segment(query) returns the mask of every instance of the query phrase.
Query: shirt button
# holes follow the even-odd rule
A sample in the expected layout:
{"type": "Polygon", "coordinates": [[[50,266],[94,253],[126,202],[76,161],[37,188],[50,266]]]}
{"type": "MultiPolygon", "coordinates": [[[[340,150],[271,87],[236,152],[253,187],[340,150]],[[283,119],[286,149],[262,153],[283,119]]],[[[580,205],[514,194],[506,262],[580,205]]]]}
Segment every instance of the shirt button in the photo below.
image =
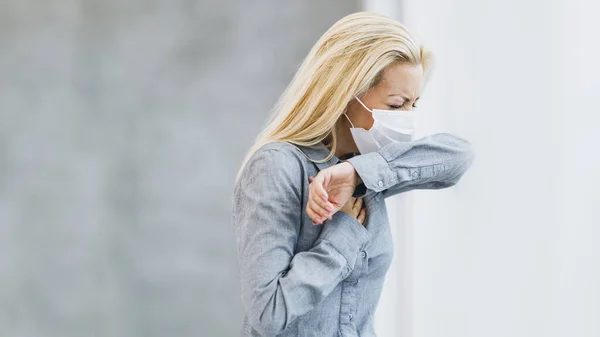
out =
{"type": "Polygon", "coordinates": [[[349,320],[352,320],[353,319],[353,315],[351,314],[349,314],[349,320]]]}
{"type": "Polygon", "coordinates": [[[361,251],[360,255],[361,255],[362,258],[365,258],[366,256],[366,252],[365,251],[361,251]]]}
{"type": "Polygon", "coordinates": [[[383,187],[384,184],[382,180],[381,179],[378,183],[379,188],[380,187],[383,187]]]}
{"type": "Polygon", "coordinates": [[[411,172],[411,176],[413,179],[417,179],[419,176],[419,172],[416,170],[415,170],[411,172]]]}

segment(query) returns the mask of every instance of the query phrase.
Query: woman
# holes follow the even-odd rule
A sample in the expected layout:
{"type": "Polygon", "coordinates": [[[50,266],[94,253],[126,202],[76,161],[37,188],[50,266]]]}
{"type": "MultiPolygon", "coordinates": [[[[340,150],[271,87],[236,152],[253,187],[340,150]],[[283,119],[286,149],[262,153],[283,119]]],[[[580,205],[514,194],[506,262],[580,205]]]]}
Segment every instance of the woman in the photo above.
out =
{"type": "Polygon", "coordinates": [[[245,316],[242,328],[242,336],[374,336],[373,317],[393,252],[392,240],[384,198],[414,189],[439,189],[455,185],[470,165],[472,158],[470,144],[463,139],[447,134],[439,134],[412,141],[414,109],[430,67],[428,54],[419,46],[402,25],[386,17],[370,13],[356,13],[341,19],[324,34],[312,49],[277,105],[274,116],[260,135],[246,157],[239,172],[234,190],[233,217],[236,232],[245,316]]]}

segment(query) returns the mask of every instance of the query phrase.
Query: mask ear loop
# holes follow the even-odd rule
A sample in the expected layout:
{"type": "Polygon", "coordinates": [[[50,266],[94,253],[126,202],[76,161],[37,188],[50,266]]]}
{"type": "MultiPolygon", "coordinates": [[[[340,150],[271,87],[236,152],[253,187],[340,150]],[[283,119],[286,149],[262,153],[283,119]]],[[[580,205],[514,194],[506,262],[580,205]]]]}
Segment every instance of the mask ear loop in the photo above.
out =
{"type": "Polygon", "coordinates": [[[372,113],[374,112],[366,106],[355,94],[354,97],[367,111],[368,111],[372,113]]]}
{"type": "Polygon", "coordinates": [[[354,128],[355,128],[353,124],[345,112],[344,115],[350,123],[353,129],[354,128]]]}
{"type": "MultiPolygon", "coordinates": [[[[373,113],[372,110],[371,110],[355,95],[354,94],[354,98],[368,111],[372,113],[373,113]]],[[[353,124],[345,112],[344,115],[348,120],[352,126],[352,128],[355,128],[353,124]]]]}

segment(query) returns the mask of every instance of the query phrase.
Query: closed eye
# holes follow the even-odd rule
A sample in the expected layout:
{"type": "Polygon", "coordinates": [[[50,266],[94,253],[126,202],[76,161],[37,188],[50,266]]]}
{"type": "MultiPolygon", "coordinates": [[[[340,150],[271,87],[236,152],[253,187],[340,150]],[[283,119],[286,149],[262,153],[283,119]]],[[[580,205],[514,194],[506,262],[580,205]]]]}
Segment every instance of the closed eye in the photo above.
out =
{"type": "Polygon", "coordinates": [[[416,102],[417,103],[419,101],[420,97],[419,97],[417,98],[416,98],[412,106],[413,108],[417,108],[416,102]]]}
{"type": "Polygon", "coordinates": [[[389,105],[390,108],[395,109],[399,109],[403,106],[401,105],[389,105]]]}

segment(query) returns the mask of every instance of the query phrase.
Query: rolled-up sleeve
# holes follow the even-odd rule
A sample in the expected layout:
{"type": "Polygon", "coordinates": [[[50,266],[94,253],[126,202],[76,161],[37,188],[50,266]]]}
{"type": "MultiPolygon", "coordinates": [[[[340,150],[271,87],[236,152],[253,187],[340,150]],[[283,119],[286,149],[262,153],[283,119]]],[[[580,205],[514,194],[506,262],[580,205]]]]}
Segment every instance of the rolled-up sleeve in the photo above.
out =
{"type": "Polygon", "coordinates": [[[380,148],[377,152],[373,152],[351,158],[346,161],[352,164],[363,182],[364,186],[357,187],[357,191],[361,190],[360,194],[371,192],[382,192],[385,198],[399,193],[415,189],[439,189],[452,186],[457,183],[472,164],[474,157],[472,146],[469,142],[459,137],[446,133],[441,133],[425,137],[412,142],[392,143],[380,148]]]}
{"type": "Polygon", "coordinates": [[[261,334],[273,336],[283,332],[295,319],[316,307],[353,270],[358,254],[366,245],[369,239],[368,231],[355,219],[343,212],[336,213],[331,221],[326,221],[317,242],[310,250],[294,254],[304,211],[302,207],[303,172],[300,160],[278,148],[263,150],[254,154],[247,164],[234,189],[233,206],[233,219],[235,227],[242,289],[242,301],[251,325],[261,334]]]}

